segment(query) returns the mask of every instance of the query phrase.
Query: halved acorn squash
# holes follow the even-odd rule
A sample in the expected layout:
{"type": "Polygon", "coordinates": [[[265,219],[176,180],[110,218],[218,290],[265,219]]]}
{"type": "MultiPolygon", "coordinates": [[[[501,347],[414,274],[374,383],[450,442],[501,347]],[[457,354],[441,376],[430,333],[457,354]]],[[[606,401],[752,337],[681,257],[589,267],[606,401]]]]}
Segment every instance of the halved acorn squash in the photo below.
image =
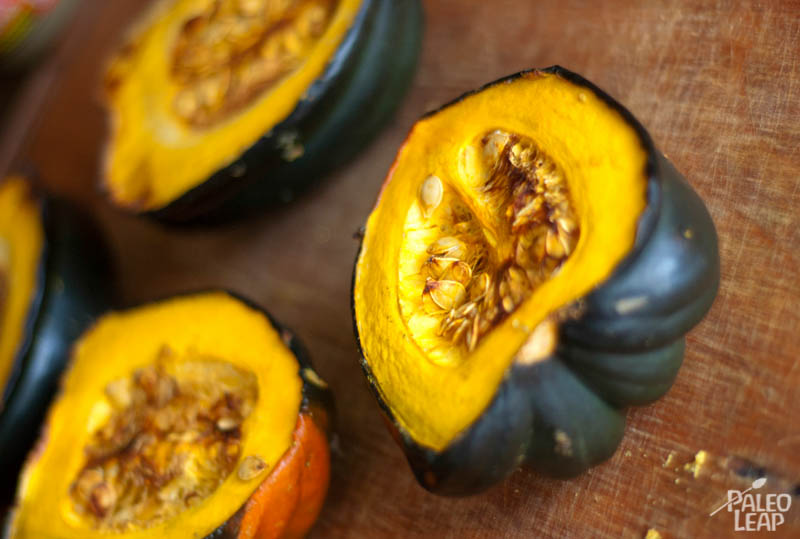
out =
{"type": "Polygon", "coordinates": [[[329,479],[328,425],[331,402],[325,383],[314,373],[298,343],[289,332],[274,325],[265,312],[225,292],[208,292],[170,299],[127,311],[108,314],[78,340],[60,394],[50,410],[42,436],[22,472],[10,537],[51,537],[88,539],[94,537],[229,537],[233,538],[300,537],[311,527],[321,509],[329,479]]]}
{"type": "Polygon", "coordinates": [[[409,85],[419,51],[422,12],[418,0],[161,0],[137,23],[107,71],[105,88],[112,127],[104,161],[104,183],[114,204],[168,221],[229,218],[272,202],[288,200],[308,184],[351,157],[364,146],[388,118],[409,85]]]}
{"type": "Polygon", "coordinates": [[[719,262],[715,229],[704,204],[671,164],[656,150],[648,134],[629,112],[590,82],[560,67],[514,74],[466,95],[419,120],[400,149],[368,221],[354,270],[353,309],[363,368],[421,484],[437,494],[464,494],[480,491],[505,477],[525,461],[538,470],[556,476],[572,476],[612,456],[624,433],[624,406],[649,403],[667,392],[682,361],[685,333],[699,322],[711,305],[719,285],[719,262]]]}
{"type": "MultiPolygon", "coordinates": [[[[35,194],[29,182],[21,176],[11,176],[0,182],[0,393],[0,466],[8,472],[2,475],[11,481],[33,442],[73,341],[111,301],[109,268],[102,241],[93,224],[62,200],[41,197],[35,194]]],[[[13,487],[0,480],[0,490],[13,487]]]]}

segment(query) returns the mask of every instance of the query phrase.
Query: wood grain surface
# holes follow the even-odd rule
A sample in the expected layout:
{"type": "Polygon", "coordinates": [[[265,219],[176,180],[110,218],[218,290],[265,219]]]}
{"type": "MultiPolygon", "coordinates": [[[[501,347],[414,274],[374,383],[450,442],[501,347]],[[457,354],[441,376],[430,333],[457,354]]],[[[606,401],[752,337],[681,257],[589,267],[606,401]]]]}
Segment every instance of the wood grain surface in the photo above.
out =
{"type": "Polygon", "coordinates": [[[390,126],[357,159],[293,204],[227,227],[204,230],[173,230],[120,213],[106,205],[98,188],[98,162],[106,127],[97,92],[101,62],[129,19],[148,2],[141,0],[87,0],[51,58],[34,72],[5,127],[0,154],[18,166],[33,163],[47,187],[81,202],[99,218],[116,254],[123,299],[127,305],[182,291],[210,287],[232,288],[263,304],[302,338],[337,397],[339,438],[330,495],[313,537],[644,537],[651,528],[668,537],[726,537],[734,534],[734,515],[725,511],[709,518],[709,513],[726,500],[726,489],[743,489],[764,473],[770,480],[760,492],[787,492],[794,497],[784,525],[764,537],[800,537],[800,203],[800,1],[607,1],[426,0],[427,21],[422,60],[413,87],[390,126]],[[437,498],[418,486],[386,429],[360,372],[349,307],[351,271],[357,245],[351,236],[364,221],[400,142],[418,116],[470,89],[514,71],[557,63],[582,74],[620,100],[645,124],[656,142],[706,200],[720,235],[723,285],[708,317],[689,336],[685,362],[673,390],[657,404],[629,411],[626,437],[613,459],[572,481],[551,480],[523,469],[484,495],[461,499],[437,498]]]}

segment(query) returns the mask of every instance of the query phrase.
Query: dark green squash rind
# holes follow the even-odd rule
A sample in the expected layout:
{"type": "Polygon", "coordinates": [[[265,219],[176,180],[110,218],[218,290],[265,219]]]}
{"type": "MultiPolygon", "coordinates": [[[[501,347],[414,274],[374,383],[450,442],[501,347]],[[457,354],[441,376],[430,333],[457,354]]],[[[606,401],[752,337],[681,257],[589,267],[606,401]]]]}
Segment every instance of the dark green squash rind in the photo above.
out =
{"type": "Polygon", "coordinates": [[[527,388],[533,412],[533,435],[527,453],[527,462],[530,467],[548,476],[565,478],[575,476],[611,457],[624,436],[625,415],[605,401],[586,384],[556,356],[531,366],[527,388]]]}
{"type": "Polygon", "coordinates": [[[658,207],[652,207],[652,200],[645,213],[651,212],[657,216],[649,231],[645,230],[633,251],[611,277],[583,299],[583,316],[564,324],[563,333],[568,342],[579,343],[591,348],[609,351],[643,351],[668,344],[694,327],[710,308],[719,287],[720,271],[716,230],[709,214],[702,201],[685,180],[661,154],[657,153],[654,158],[655,168],[650,180],[651,201],[657,186],[658,207]],[[631,308],[631,302],[641,302],[641,307],[631,308]]]}
{"type": "MultiPolygon", "coordinates": [[[[392,428],[396,439],[400,441],[407,458],[419,483],[429,491],[444,495],[468,495],[480,492],[505,478],[525,461],[529,446],[534,436],[534,419],[528,384],[530,369],[514,366],[507,374],[497,391],[489,407],[469,429],[450,444],[445,451],[439,452],[417,444],[399,425],[379,395],[376,382],[370,377],[371,385],[392,428]]],[[[369,366],[362,361],[363,369],[369,373],[369,366]]]]}
{"type": "Polygon", "coordinates": [[[604,400],[617,407],[636,406],[645,405],[653,402],[665,394],[673,384],[682,363],[685,347],[685,339],[681,337],[672,343],[664,346],[641,352],[624,353],[620,352],[604,352],[567,344],[561,344],[558,354],[573,371],[604,400]]]}
{"type": "Polygon", "coordinates": [[[268,206],[289,201],[316,181],[347,161],[364,148],[392,116],[410,85],[420,52],[423,23],[422,9],[419,0],[365,0],[362,10],[322,76],[315,82],[290,116],[273,128],[230,164],[212,175],[209,179],[164,207],[148,212],[153,218],[170,223],[212,223],[241,217],[268,206]],[[287,161],[285,147],[280,142],[288,137],[303,147],[303,156],[287,161]]]}
{"type": "Polygon", "coordinates": [[[599,397],[555,356],[531,365],[514,364],[509,370],[489,406],[479,419],[447,447],[445,451],[437,452],[419,445],[393,423],[417,479],[428,490],[441,495],[460,496],[479,493],[504,479],[524,464],[546,475],[557,477],[572,477],[609,458],[623,437],[625,420],[624,415],[599,397]]]}
{"type": "MultiPolygon", "coordinates": [[[[487,409],[444,450],[438,452],[417,443],[401,427],[383,398],[362,348],[355,316],[355,295],[351,293],[351,307],[362,366],[370,386],[422,487],[441,495],[464,495],[480,492],[508,476],[523,462],[544,474],[560,477],[574,476],[612,456],[624,434],[624,415],[613,407],[648,403],[667,392],[683,359],[683,335],[701,320],[713,302],[719,283],[719,260],[716,232],[704,204],[673,166],[656,150],[647,132],[632,114],[595,85],[558,65],[546,69],[517,73],[481,87],[426,115],[435,113],[489,87],[541,72],[555,74],[592,91],[635,130],[648,157],[645,173],[647,177],[647,206],[639,219],[634,246],[608,279],[596,287],[581,303],[581,315],[559,325],[559,347],[555,356],[533,365],[512,364],[487,409]],[[630,310],[631,291],[646,295],[645,308],[630,310]],[[638,373],[629,362],[648,361],[651,369],[638,373]],[[600,373],[611,375],[624,370],[629,367],[627,379],[605,379],[600,373]],[[667,271],[653,272],[653,264],[667,264],[667,271]],[[653,282],[657,276],[665,282],[653,282]]],[[[361,248],[356,257],[356,269],[361,253],[361,248]]]]}
{"type": "Polygon", "coordinates": [[[45,235],[35,301],[29,313],[29,324],[17,358],[17,374],[7,387],[4,407],[0,415],[0,464],[11,484],[2,484],[3,495],[9,494],[25,456],[35,441],[47,408],[56,390],[59,378],[66,364],[72,344],[113,301],[111,265],[101,237],[95,225],[67,202],[56,199],[48,199],[41,204],[45,235]]]}
{"type": "MultiPolygon", "coordinates": [[[[19,346],[14,358],[8,378],[5,385],[0,391],[2,398],[2,407],[0,407],[0,432],[2,432],[2,423],[3,411],[7,406],[11,393],[17,382],[34,339],[38,317],[44,297],[47,280],[49,251],[45,229],[45,236],[42,246],[40,258],[36,271],[35,286],[28,311],[27,318],[24,324],[19,346]]],[[[45,213],[45,200],[38,193],[30,192],[31,203],[36,205],[43,217],[45,213]]],[[[35,187],[29,183],[30,189],[35,187]]]]}

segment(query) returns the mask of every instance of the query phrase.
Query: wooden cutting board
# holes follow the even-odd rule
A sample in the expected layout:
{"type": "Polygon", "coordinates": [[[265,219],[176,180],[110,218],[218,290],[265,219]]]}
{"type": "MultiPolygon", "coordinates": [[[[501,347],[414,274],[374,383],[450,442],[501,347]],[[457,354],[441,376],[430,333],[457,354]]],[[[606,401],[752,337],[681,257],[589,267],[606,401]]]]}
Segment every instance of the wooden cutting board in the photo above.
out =
{"type": "Polygon", "coordinates": [[[644,537],[652,528],[665,537],[722,537],[734,534],[734,513],[708,514],[726,501],[727,489],[744,489],[763,474],[769,481],[759,492],[790,493],[794,502],[784,524],[764,537],[800,537],[800,142],[800,1],[603,1],[432,0],[425,2],[427,25],[421,64],[411,91],[392,123],[357,159],[293,204],[235,225],[201,231],[171,230],[109,209],[98,192],[98,161],[106,126],[96,95],[102,60],[128,20],[145,6],[146,0],[87,0],[53,56],[33,73],[0,142],[1,165],[34,163],[48,187],[85,204],[100,220],[117,257],[124,300],[130,304],[190,289],[222,286],[238,291],[263,304],[300,335],[337,396],[339,440],[330,495],[313,537],[644,537]],[[365,219],[399,144],[417,116],[468,90],[514,71],[556,63],[585,75],[627,106],[649,129],[656,142],[706,200],[720,235],[723,285],[708,317],[689,335],[685,364],[672,391],[657,404],[629,411],[626,440],[610,461],[572,481],[547,480],[524,468],[486,494],[464,499],[443,499],[419,488],[386,429],[360,372],[349,307],[350,276],[357,245],[352,235],[365,219]]]}

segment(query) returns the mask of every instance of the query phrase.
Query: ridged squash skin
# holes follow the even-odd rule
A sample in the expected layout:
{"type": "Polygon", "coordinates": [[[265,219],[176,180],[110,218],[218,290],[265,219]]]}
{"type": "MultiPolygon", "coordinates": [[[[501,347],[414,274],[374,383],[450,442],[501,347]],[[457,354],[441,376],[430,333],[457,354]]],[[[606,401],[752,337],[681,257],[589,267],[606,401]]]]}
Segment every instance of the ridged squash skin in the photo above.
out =
{"type": "MultiPolygon", "coordinates": [[[[437,450],[416,441],[397,419],[391,406],[386,402],[370,364],[370,351],[363,348],[357,322],[354,326],[361,351],[362,367],[392,431],[403,449],[420,484],[432,492],[445,495],[466,495],[480,492],[504,479],[523,464],[552,477],[573,477],[611,457],[624,435],[625,407],[651,403],[666,393],[672,384],[683,359],[686,333],[702,319],[712,304],[720,282],[717,236],[711,217],[701,199],[671,163],[655,147],[649,135],[631,113],[588,80],[559,66],[519,73],[494,82],[443,107],[456,106],[466,98],[496,85],[513,85],[516,80],[538,74],[554,75],[597,96],[635,131],[646,154],[646,207],[639,217],[633,247],[616,266],[611,275],[583,297],[567,315],[557,320],[557,344],[548,357],[534,362],[511,361],[490,403],[474,421],[443,449],[437,450]]],[[[353,301],[354,320],[361,307],[353,301]]],[[[357,284],[354,274],[354,299],[357,284]]]]}
{"type": "MultiPolygon", "coordinates": [[[[40,208],[44,230],[44,241],[36,278],[36,287],[28,313],[22,340],[18,346],[12,373],[2,393],[3,405],[0,414],[0,465],[8,472],[9,482],[15,477],[25,455],[36,438],[47,407],[56,389],[58,380],[65,366],[73,342],[114,300],[112,266],[103,240],[95,224],[71,204],[61,199],[32,195],[31,204],[37,204],[40,208]]],[[[3,490],[12,487],[4,482],[3,490]]]]}
{"type": "MultiPolygon", "coordinates": [[[[356,18],[320,76],[314,81],[289,115],[279,123],[271,127],[256,141],[227,165],[215,171],[204,181],[162,207],[147,209],[143,212],[160,221],[172,223],[214,223],[244,216],[264,208],[288,202],[321,178],[348,161],[367,146],[391,117],[410,85],[419,57],[423,27],[423,13],[419,0],[363,0],[356,18]],[[302,153],[298,156],[287,149],[287,141],[302,153]]],[[[132,202],[128,209],[140,212],[132,202]]],[[[203,151],[215,152],[211,146],[203,151]]]]}

